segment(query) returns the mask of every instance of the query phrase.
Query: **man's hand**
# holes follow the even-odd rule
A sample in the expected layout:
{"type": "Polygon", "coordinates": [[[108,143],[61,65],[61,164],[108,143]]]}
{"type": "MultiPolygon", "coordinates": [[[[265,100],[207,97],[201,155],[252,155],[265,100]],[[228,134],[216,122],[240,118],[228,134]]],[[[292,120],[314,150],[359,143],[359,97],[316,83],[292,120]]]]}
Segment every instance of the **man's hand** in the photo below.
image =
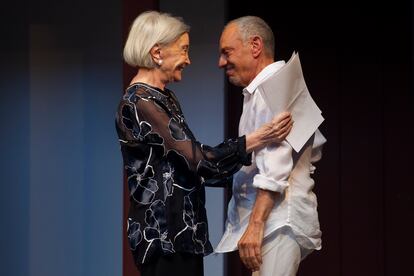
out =
{"type": "Polygon", "coordinates": [[[252,271],[256,271],[259,270],[262,263],[261,249],[263,238],[264,227],[264,223],[250,222],[244,234],[238,243],[239,254],[242,261],[246,267],[252,271]]]}

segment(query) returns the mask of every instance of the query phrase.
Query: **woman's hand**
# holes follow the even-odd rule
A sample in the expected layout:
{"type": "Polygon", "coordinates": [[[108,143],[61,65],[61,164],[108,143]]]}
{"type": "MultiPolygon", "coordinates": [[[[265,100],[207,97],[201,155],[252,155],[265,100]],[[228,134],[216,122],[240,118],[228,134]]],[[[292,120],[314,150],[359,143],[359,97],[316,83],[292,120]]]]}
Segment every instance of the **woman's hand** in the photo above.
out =
{"type": "Polygon", "coordinates": [[[265,147],[271,143],[279,143],[283,141],[291,130],[293,125],[293,121],[289,112],[282,112],[274,117],[269,123],[265,123],[258,129],[254,132],[246,136],[246,151],[251,152],[265,147]]]}
{"type": "Polygon", "coordinates": [[[273,142],[278,143],[282,142],[288,135],[293,125],[293,121],[290,112],[282,112],[274,117],[271,122],[265,124],[257,130],[262,134],[262,138],[269,143],[273,142]]]}

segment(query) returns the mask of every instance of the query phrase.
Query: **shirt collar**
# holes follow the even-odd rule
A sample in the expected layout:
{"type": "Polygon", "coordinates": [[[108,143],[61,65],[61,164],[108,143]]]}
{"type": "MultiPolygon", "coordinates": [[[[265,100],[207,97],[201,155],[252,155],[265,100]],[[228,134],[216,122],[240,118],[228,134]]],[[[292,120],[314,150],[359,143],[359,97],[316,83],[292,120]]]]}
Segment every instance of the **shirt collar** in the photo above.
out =
{"type": "Polygon", "coordinates": [[[258,74],[248,86],[243,89],[243,93],[248,93],[253,94],[259,85],[263,83],[266,79],[275,73],[281,68],[285,65],[285,61],[281,60],[276,62],[275,62],[268,65],[258,74]]]}

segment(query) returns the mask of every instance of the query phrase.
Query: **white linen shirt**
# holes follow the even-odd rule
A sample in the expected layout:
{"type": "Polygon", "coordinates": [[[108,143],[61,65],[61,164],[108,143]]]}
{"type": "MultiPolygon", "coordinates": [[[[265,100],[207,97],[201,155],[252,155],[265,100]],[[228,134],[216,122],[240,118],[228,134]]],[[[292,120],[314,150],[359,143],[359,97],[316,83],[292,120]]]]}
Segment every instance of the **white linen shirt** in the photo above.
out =
{"type": "MultiPolygon", "coordinates": [[[[265,225],[264,236],[264,243],[267,243],[266,237],[276,230],[282,227],[290,227],[295,235],[296,239],[300,246],[309,249],[321,249],[321,233],[319,226],[316,197],[312,190],[314,182],[310,175],[316,168],[311,164],[321,158],[321,146],[326,141],[318,130],[307,142],[299,153],[296,153],[286,141],[279,144],[273,144],[253,153],[251,166],[243,166],[233,177],[233,195],[229,203],[225,232],[215,251],[219,253],[237,250],[237,244],[246,230],[255,201],[257,188],[279,192],[280,196],[278,197],[265,225]]],[[[243,91],[244,98],[243,109],[239,125],[239,135],[244,135],[253,132],[265,123],[269,122],[275,116],[266,104],[262,96],[259,86],[269,77],[286,64],[284,61],[279,61],[266,66],[243,91]]]]}

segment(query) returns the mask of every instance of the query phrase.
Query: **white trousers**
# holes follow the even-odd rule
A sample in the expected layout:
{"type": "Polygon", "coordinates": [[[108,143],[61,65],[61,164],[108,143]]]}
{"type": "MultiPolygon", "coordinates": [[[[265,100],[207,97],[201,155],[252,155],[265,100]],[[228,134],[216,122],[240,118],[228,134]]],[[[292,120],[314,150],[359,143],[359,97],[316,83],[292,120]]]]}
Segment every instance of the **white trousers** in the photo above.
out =
{"type": "Polygon", "coordinates": [[[251,276],[295,276],[298,270],[301,259],[307,255],[312,251],[301,249],[300,245],[296,241],[294,235],[289,227],[284,227],[277,230],[269,236],[265,238],[262,248],[262,264],[259,271],[254,272],[251,276]]]}

